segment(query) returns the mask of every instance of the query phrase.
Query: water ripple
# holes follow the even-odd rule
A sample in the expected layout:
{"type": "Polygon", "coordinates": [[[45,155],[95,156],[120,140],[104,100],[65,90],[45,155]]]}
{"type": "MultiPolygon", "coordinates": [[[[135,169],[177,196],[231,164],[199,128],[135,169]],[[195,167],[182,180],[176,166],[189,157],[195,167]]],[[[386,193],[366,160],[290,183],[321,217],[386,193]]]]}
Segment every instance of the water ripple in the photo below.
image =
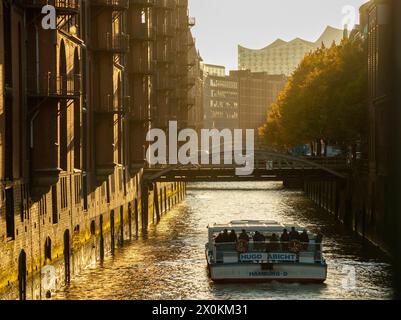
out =
{"type": "Polygon", "coordinates": [[[298,191],[283,190],[281,183],[200,183],[191,185],[185,202],[163,218],[158,226],[150,229],[146,237],[133,242],[117,250],[114,257],[106,259],[102,265],[86,269],[80,276],[73,279],[70,285],[57,293],[56,299],[216,299],[220,300],[243,299],[390,299],[392,295],[391,278],[392,271],[390,263],[382,253],[353,234],[348,232],[328,214],[318,209],[298,191]],[[204,246],[207,236],[206,226],[212,222],[223,223],[235,219],[272,219],[287,223],[296,222],[324,235],[325,255],[328,262],[328,278],[325,284],[292,284],[270,283],[244,284],[215,284],[208,278],[204,253],[204,246]],[[344,270],[347,266],[355,269],[355,287],[344,288],[344,270]]]}

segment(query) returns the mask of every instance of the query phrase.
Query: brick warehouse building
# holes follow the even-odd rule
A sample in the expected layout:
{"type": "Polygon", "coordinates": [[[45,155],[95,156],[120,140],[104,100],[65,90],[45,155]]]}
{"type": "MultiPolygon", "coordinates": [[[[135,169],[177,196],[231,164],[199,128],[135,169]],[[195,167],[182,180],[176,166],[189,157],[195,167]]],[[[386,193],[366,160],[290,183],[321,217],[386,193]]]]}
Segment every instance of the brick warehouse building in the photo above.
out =
{"type": "Polygon", "coordinates": [[[366,63],[368,74],[368,101],[366,106],[368,110],[368,124],[369,132],[368,139],[367,166],[363,172],[365,178],[361,185],[360,190],[365,190],[363,205],[352,204],[356,207],[361,207],[355,215],[352,222],[354,229],[390,252],[393,250],[394,240],[394,233],[389,231],[394,225],[395,211],[390,197],[394,190],[394,179],[396,171],[395,157],[398,146],[395,137],[399,125],[396,121],[397,105],[397,95],[399,91],[394,85],[399,75],[395,66],[400,53],[395,45],[395,40],[400,34],[396,27],[397,17],[394,9],[397,1],[387,0],[372,0],[360,7],[360,22],[359,33],[365,40],[367,52],[366,63]]]}
{"type": "Polygon", "coordinates": [[[366,138],[368,147],[367,158],[362,157],[355,162],[354,170],[345,183],[334,183],[330,181],[321,181],[306,183],[304,189],[309,197],[321,207],[332,213],[347,226],[391,255],[393,259],[396,291],[396,297],[401,296],[401,235],[400,231],[401,223],[401,199],[400,195],[401,185],[401,122],[401,53],[401,2],[397,0],[371,0],[360,7],[360,25],[351,33],[351,37],[361,37],[365,40],[366,52],[365,60],[368,79],[368,84],[366,108],[368,114],[367,125],[369,131],[366,138]]]}
{"type": "Polygon", "coordinates": [[[194,76],[189,59],[192,20],[188,16],[188,0],[2,0],[0,7],[0,267],[0,295],[7,298],[36,299],[46,296],[41,269],[47,265],[55,266],[59,286],[66,282],[83,267],[113,251],[115,247],[145,229],[184,197],[185,185],[176,183],[151,186],[144,185],[143,174],[147,130],[152,127],[166,127],[168,120],[178,120],[181,127],[188,123],[188,109],[191,105],[191,88],[194,76]],[[48,3],[55,6],[57,14],[57,30],[44,30],[41,26],[43,6],[48,3]]]}
{"type": "Polygon", "coordinates": [[[367,41],[368,60],[369,108],[369,180],[368,191],[370,202],[367,206],[368,216],[363,219],[366,225],[365,229],[371,232],[371,236],[376,242],[381,243],[391,252],[395,261],[396,279],[396,296],[401,296],[401,277],[400,273],[401,267],[401,237],[399,232],[401,225],[401,206],[399,193],[401,189],[401,171],[400,166],[401,152],[400,148],[401,134],[401,96],[400,92],[401,80],[401,2],[396,0],[372,0],[361,7],[361,26],[367,41]]]}

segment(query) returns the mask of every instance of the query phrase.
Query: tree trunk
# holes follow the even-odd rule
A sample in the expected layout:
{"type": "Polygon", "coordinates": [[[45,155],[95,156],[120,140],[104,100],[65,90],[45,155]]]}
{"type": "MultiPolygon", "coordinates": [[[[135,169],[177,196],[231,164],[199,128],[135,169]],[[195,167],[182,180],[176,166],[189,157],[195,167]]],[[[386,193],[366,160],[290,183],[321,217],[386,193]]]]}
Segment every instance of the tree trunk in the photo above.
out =
{"type": "Polygon", "coordinates": [[[321,140],[318,139],[316,142],[317,154],[316,153],[317,157],[321,157],[322,155],[322,147],[321,140]]]}
{"type": "Polygon", "coordinates": [[[353,143],[351,148],[353,149],[351,149],[352,155],[352,159],[354,163],[357,157],[357,147],[355,143],[353,143]]]}

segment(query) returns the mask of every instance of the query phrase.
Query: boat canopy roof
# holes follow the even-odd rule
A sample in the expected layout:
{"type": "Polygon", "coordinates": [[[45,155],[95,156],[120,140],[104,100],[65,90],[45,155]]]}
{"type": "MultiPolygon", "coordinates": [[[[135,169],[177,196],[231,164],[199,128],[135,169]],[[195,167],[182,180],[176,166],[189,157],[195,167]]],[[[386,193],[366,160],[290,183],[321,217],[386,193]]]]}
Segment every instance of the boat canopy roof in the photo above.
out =
{"type": "Polygon", "coordinates": [[[241,232],[243,229],[247,232],[257,232],[255,231],[264,232],[270,232],[281,233],[284,229],[288,229],[289,232],[293,226],[298,231],[302,231],[306,228],[303,228],[298,225],[285,225],[272,220],[240,220],[236,221],[232,221],[227,224],[213,224],[208,226],[209,233],[218,233],[226,229],[229,231],[233,230],[236,232],[241,232]]]}

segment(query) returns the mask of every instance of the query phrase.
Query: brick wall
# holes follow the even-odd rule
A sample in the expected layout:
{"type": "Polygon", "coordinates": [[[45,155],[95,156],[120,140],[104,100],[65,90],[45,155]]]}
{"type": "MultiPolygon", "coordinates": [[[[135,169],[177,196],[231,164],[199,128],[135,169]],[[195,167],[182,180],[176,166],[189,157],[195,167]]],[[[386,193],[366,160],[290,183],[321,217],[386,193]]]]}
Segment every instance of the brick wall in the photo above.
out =
{"type": "Polygon", "coordinates": [[[82,177],[76,174],[63,176],[55,187],[57,192],[57,202],[53,203],[54,198],[51,190],[35,203],[29,197],[29,188],[24,184],[13,184],[14,199],[15,239],[5,237],[4,204],[2,208],[0,222],[0,297],[11,298],[19,298],[18,282],[19,270],[19,260],[22,249],[26,254],[27,280],[27,299],[33,299],[45,298],[46,292],[43,287],[41,271],[45,266],[53,266],[57,269],[58,286],[64,285],[65,269],[65,232],[69,233],[71,263],[70,268],[72,276],[80,272],[82,268],[94,263],[101,258],[101,235],[103,239],[104,255],[110,254],[122,241],[133,239],[149,226],[157,223],[159,218],[184,199],[185,185],[181,183],[157,183],[153,189],[149,191],[147,226],[141,222],[147,218],[141,216],[142,206],[140,183],[142,176],[142,171],[133,177],[126,177],[125,189],[120,181],[121,176],[119,167],[109,179],[115,179],[116,188],[110,191],[110,203],[102,192],[104,185],[97,187],[88,197],[88,209],[84,211],[82,194],[76,187],[74,181],[82,177]],[[57,216],[53,216],[54,204],[57,208],[57,216]],[[158,202],[154,197],[157,188],[158,202]],[[114,224],[111,218],[114,214],[114,224]]]}

